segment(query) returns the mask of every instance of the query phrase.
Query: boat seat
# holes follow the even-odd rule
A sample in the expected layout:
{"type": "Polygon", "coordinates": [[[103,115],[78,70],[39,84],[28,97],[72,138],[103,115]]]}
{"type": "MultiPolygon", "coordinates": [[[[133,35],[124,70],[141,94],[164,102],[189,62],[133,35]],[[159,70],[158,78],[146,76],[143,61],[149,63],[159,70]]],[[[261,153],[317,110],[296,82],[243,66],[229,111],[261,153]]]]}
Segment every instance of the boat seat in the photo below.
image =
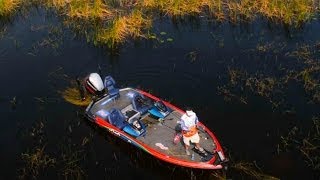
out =
{"type": "Polygon", "coordinates": [[[148,110],[149,113],[158,118],[164,118],[171,112],[171,108],[170,110],[162,101],[157,101],[152,108],[148,110]]]}
{"type": "Polygon", "coordinates": [[[120,110],[114,108],[110,110],[110,113],[108,117],[109,122],[113,125],[122,130],[127,124],[128,126],[128,122],[126,121],[126,117],[122,114],[120,110]]]}
{"type": "Polygon", "coordinates": [[[145,114],[153,105],[152,105],[151,101],[145,98],[140,94],[138,94],[138,93],[134,95],[132,99],[132,103],[133,109],[139,112],[140,112],[141,115],[145,114]]]}
{"type": "Polygon", "coordinates": [[[119,88],[116,88],[115,85],[116,84],[114,79],[110,76],[106,76],[104,80],[104,85],[107,90],[109,95],[112,97],[114,96],[117,97],[120,95],[119,92],[119,88]]]}

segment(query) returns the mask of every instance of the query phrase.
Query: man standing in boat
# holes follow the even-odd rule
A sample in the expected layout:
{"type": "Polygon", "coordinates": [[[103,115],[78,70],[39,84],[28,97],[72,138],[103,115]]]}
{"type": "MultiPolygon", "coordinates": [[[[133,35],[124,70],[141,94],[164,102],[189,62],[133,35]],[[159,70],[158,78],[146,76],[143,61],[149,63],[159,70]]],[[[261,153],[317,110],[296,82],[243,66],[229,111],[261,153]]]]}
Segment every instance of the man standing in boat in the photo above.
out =
{"type": "Polygon", "coordinates": [[[195,149],[201,153],[206,154],[206,153],[203,148],[199,146],[200,139],[197,126],[199,121],[198,122],[198,117],[197,117],[195,112],[193,112],[191,108],[187,108],[185,113],[181,116],[181,122],[180,122],[182,130],[183,137],[183,141],[185,146],[186,154],[189,155],[190,155],[189,146],[190,148],[190,142],[195,144],[195,149]]]}

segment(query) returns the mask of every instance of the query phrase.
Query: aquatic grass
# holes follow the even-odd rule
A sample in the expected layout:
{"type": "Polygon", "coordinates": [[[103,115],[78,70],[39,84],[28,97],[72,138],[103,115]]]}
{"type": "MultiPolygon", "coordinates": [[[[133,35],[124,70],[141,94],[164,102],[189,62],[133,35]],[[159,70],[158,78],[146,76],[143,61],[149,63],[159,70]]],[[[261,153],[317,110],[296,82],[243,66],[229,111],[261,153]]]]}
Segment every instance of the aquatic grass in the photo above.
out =
{"type": "Polygon", "coordinates": [[[287,0],[283,1],[277,0],[187,0],[142,0],[136,1],[124,0],[118,1],[114,0],[110,1],[100,0],[33,0],[44,6],[51,8],[57,11],[61,15],[65,17],[66,24],[73,25],[75,30],[86,37],[88,42],[92,42],[96,45],[106,45],[109,47],[114,47],[123,43],[129,39],[138,39],[147,35],[142,31],[146,30],[152,26],[152,20],[160,16],[166,16],[173,18],[187,16],[200,16],[218,20],[216,21],[228,20],[235,23],[239,23],[243,21],[252,21],[256,18],[261,16],[276,22],[281,22],[288,25],[292,25],[296,26],[308,21],[317,13],[317,6],[314,0],[287,0]]]}
{"type": "Polygon", "coordinates": [[[142,31],[148,29],[151,27],[151,19],[148,17],[144,16],[144,14],[140,11],[136,10],[131,13],[132,14],[121,16],[114,20],[109,27],[105,28],[98,28],[94,38],[94,42],[97,43],[104,44],[111,48],[122,43],[128,38],[146,38],[146,34],[142,31]]]}
{"type": "Polygon", "coordinates": [[[291,25],[298,25],[311,19],[311,17],[315,15],[316,11],[316,1],[314,0],[260,0],[258,12],[262,14],[264,16],[270,19],[275,20],[279,20],[286,24],[291,25]]]}
{"type": "Polygon", "coordinates": [[[22,153],[21,156],[22,160],[26,163],[25,164],[24,168],[20,169],[19,179],[25,179],[29,177],[30,176],[35,179],[37,178],[40,172],[50,167],[54,167],[56,164],[56,159],[52,157],[45,153],[45,146],[44,146],[40,148],[38,147],[36,148],[30,152],[22,153]]]}
{"type": "Polygon", "coordinates": [[[281,136],[281,140],[279,145],[278,146],[278,153],[282,152],[295,151],[299,153],[303,157],[306,164],[314,170],[320,170],[320,118],[318,117],[313,117],[312,120],[312,124],[310,128],[307,132],[303,132],[303,131],[296,127],[294,127],[290,130],[286,136],[281,136]]]}
{"type": "Polygon", "coordinates": [[[237,162],[239,163],[235,163],[231,166],[236,170],[241,172],[239,173],[243,173],[245,174],[252,178],[257,179],[261,179],[276,180],[280,180],[280,179],[266,174],[262,172],[261,171],[259,167],[254,163],[242,162],[237,162]]]}
{"type": "Polygon", "coordinates": [[[196,14],[202,13],[204,9],[211,10],[213,9],[213,7],[217,6],[217,2],[216,4],[215,1],[205,0],[187,0],[189,1],[181,0],[143,0],[139,3],[142,7],[152,9],[156,9],[160,11],[165,13],[166,15],[173,16],[180,16],[196,14]]]}
{"type": "Polygon", "coordinates": [[[59,9],[66,7],[70,2],[71,1],[63,0],[33,0],[37,2],[36,3],[44,5],[46,7],[54,8],[59,9]]]}
{"type": "Polygon", "coordinates": [[[224,4],[223,0],[215,0],[211,1],[211,4],[208,4],[208,8],[211,15],[212,14],[214,16],[217,21],[221,21],[224,20],[226,15],[225,16],[224,9],[224,4]]]}
{"type": "Polygon", "coordinates": [[[75,87],[70,87],[66,89],[61,93],[63,97],[65,100],[66,101],[72,104],[79,106],[88,106],[91,101],[91,97],[87,94],[86,93],[84,101],[81,97],[81,94],[79,90],[79,88],[75,87]]]}
{"type": "Polygon", "coordinates": [[[85,158],[83,151],[84,150],[76,150],[69,145],[67,146],[68,148],[67,149],[63,148],[62,149],[62,153],[60,162],[63,166],[60,172],[64,179],[85,179],[85,172],[82,167],[81,168],[80,162],[84,160],[85,158]]]}
{"type": "Polygon", "coordinates": [[[85,20],[105,20],[110,18],[113,14],[112,12],[106,3],[102,0],[38,0],[41,1],[37,3],[42,3],[45,7],[50,8],[52,8],[58,11],[61,15],[65,15],[70,18],[73,18],[85,20]]]}
{"type": "MultiPolygon", "coordinates": [[[[22,168],[21,166],[17,171],[18,179],[43,179],[43,177],[48,177],[48,172],[50,172],[50,175],[56,175],[55,179],[85,179],[85,172],[81,165],[86,156],[84,148],[90,142],[90,138],[84,137],[78,145],[71,143],[71,139],[68,133],[64,135],[63,141],[56,144],[53,144],[49,139],[49,137],[44,129],[45,125],[45,121],[39,121],[34,124],[31,129],[26,131],[26,138],[31,138],[32,143],[28,143],[28,146],[32,145],[31,150],[26,150],[26,152],[21,153],[20,159],[22,168]],[[52,148],[58,152],[56,153],[48,153],[52,152],[52,148]]],[[[91,139],[94,136],[90,134],[91,139]]],[[[64,128],[63,126],[60,127],[64,128]]],[[[79,127],[79,121],[78,124],[79,127]]]]}
{"type": "Polygon", "coordinates": [[[18,6],[20,5],[21,1],[22,0],[0,0],[0,17],[4,17],[9,15],[15,12],[16,11],[18,6]]]}
{"type": "Polygon", "coordinates": [[[288,25],[292,25],[297,26],[311,19],[314,15],[318,13],[315,0],[239,0],[241,1],[235,0],[230,1],[225,1],[226,7],[227,7],[225,11],[229,13],[229,19],[233,22],[239,22],[239,20],[251,20],[255,19],[259,15],[265,17],[275,22],[281,22],[288,25]]]}
{"type": "Polygon", "coordinates": [[[309,20],[318,13],[317,1],[313,0],[187,0],[189,1],[181,0],[143,0],[139,2],[142,7],[160,11],[167,15],[173,16],[197,15],[202,14],[213,15],[216,19],[221,20],[229,16],[229,20],[236,23],[245,20],[253,20],[260,15],[276,22],[283,22],[284,24],[296,26],[309,20]]]}
{"type": "Polygon", "coordinates": [[[242,0],[240,1],[232,2],[228,3],[229,10],[229,14],[232,14],[232,16],[230,16],[231,21],[236,22],[238,22],[239,20],[243,21],[252,20],[257,17],[255,16],[257,15],[256,10],[260,4],[256,2],[258,1],[246,0],[242,0]]]}
{"type": "Polygon", "coordinates": [[[87,20],[90,19],[97,19],[104,20],[109,18],[112,14],[107,5],[101,0],[87,1],[89,0],[71,0],[69,4],[67,15],[73,18],[78,18],[87,20]]]}

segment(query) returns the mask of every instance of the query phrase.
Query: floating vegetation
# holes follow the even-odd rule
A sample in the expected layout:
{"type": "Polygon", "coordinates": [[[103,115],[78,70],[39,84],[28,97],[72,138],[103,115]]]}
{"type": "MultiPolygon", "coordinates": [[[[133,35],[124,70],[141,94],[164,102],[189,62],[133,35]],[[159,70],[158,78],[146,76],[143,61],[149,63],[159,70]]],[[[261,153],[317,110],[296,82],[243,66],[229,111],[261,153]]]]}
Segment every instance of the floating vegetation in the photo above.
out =
{"type": "Polygon", "coordinates": [[[5,17],[15,12],[16,11],[18,6],[20,5],[21,1],[22,0],[0,0],[0,17],[5,17]]]}
{"type": "Polygon", "coordinates": [[[63,138],[63,143],[59,139],[57,144],[52,143],[45,129],[45,121],[39,121],[34,124],[30,130],[27,130],[26,136],[24,136],[25,140],[32,141],[27,145],[29,146],[27,151],[21,154],[20,158],[21,166],[17,171],[19,179],[37,179],[50,176],[52,179],[52,175],[58,179],[83,179],[85,175],[84,171],[81,165],[86,155],[83,149],[90,141],[89,137],[84,137],[82,141],[77,145],[73,143],[70,143],[71,140],[67,133],[63,138]],[[32,146],[30,149],[30,143],[32,146]]]}
{"type": "Polygon", "coordinates": [[[312,125],[310,129],[307,133],[305,133],[297,127],[293,127],[286,136],[281,136],[281,141],[278,147],[278,153],[282,151],[286,152],[289,151],[295,151],[299,153],[303,157],[306,164],[314,170],[320,170],[320,118],[318,117],[313,117],[312,120],[312,125]]]}
{"type": "Polygon", "coordinates": [[[303,88],[306,94],[306,98],[309,99],[309,103],[318,104],[320,101],[320,65],[319,58],[318,43],[311,45],[304,45],[306,44],[299,45],[294,49],[290,49],[289,52],[284,52],[289,50],[282,44],[273,48],[270,42],[265,45],[261,45],[254,50],[260,53],[282,53],[286,56],[292,58],[291,63],[294,63],[294,66],[284,65],[276,59],[275,60],[276,65],[278,66],[272,74],[269,73],[269,68],[259,69],[255,72],[249,72],[244,68],[235,67],[235,68],[228,67],[227,78],[229,83],[218,87],[218,93],[224,96],[225,100],[228,101],[235,99],[247,104],[247,96],[253,93],[262,97],[269,101],[274,109],[288,105],[286,98],[287,88],[290,83],[294,82],[303,88]]]}
{"type": "Polygon", "coordinates": [[[26,162],[23,168],[19,170],[19,179],[28,179],[31,175],[31,178],[36,179],[38,176],[40,171],[44,171],[48,168],[50,167],[54,167],[56,164],[56,159],[52,157],[45,153],[45,146],[44,146],[41,148],[37,147],[35,148],[30,152],[22,153],[21,156],[22,161],[26,162]]]}
{"type": "Polygon", "coordinates": [[[223,172],[216,171],[210,174],[213,178],[214,176],[214,179],[221,180],[226,180],[227,179],[226,174],[227,173],[223,172]]]}
{"type": "Polygon", "coordinates": [[[217,88],[218,94],[223,96],[225,101],[228,102],[232,102],[230,101],[237,100],[237,101],[242,103],[244,104],[248,104],[247,99],[246,97],[238,96],[235,94],[230,92],[229,88],[225,86],[221,86],[217,88]]]}
{"type": "Polygon", "coordinates": [[[69,148],[68,148],[62,152],[61,158],[61,162],[59,163],[63,164],[63,168],[61,169],[61,173],[65,180],[66,179],[84,179],[85,173],[81,166],[80,167],[80,162],[84,159],[83,152],[79,150],[77,151],[72,150],[70,146],[69,148]]]}
{"type": "Polygon", "coordinates": [[[52,157],[52,156],[47,154],[45,150],[46,149],[46,145],[47,138],[44,129],[44,121],[36,121],[30,130],[28,130],[26,138],[31,138],[33,146],[31,150],[27,150],[27,152],[21,153],[22,168],[18,169],[18,178],[21,179],[29,179],[31,178],[36,179],[41,174],[45,171],[46,171],[50,168],[55,166],[57,162],[56,158],[52,157]]]}
{"type": "Polygon", "coordinates": [[[197,51],[192,51],[188,53],[187,52],[186,57],[191,61],[189,62],[194,62],[198,59],[199,55],[199,52],[197,51]]]}
{"type": "Polygon", "coordinates": [[[232,168],[241,173],[243,173],[250,177],[250,178],[259,179],[274,180],[278,180],[280,179],[266,174],[261,171],[259,167],[254,163],[243,162],[239,162],[232,165],[232,168]]]}
{"type": "Polygon", "coordinates": [[[217,89],[219,94],[223,96],[226,101],[236,100],[244,104],[248,104],[248,97],[247,99],[248,94],[253,93],[262,97],[263,97],[270,102],[273,108],[277,108],[283,101],[283,92],[279,90],[282,89],[283,85],[281,81],[274,77],[267,76],[262,74],[249,74],[246,70],[242,69],[231,69],[229,66],[228,71],[228,76],[229,82],[227,85],[219,86],[217,89]]]}
{"type": "Polygon", "coordinates": [[[85,94],[85,99],[82,99],[81,94],[79,88],[75,87],[70,87],[66,89],[61,93],[64,99],[68,102],[75,105],[80,106],[85,106],[89,105],[91,101],[91,97],[87,94],[85,94]]]}

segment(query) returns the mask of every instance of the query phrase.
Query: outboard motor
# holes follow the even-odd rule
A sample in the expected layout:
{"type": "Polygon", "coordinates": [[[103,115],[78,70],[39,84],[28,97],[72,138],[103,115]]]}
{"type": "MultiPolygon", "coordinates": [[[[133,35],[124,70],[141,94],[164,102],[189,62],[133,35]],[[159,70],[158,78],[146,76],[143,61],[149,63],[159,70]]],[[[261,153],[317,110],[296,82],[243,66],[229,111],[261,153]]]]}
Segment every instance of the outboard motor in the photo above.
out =
{"type": "Polygon", "coordinates": [[[98,96],[103,94],[105,90],[104,89],[104,85],[102,80],[99,74],[97,73],[90,73],[85,79],[85,87],[88,92],[93,95],[98,95],[98,96]]]}

